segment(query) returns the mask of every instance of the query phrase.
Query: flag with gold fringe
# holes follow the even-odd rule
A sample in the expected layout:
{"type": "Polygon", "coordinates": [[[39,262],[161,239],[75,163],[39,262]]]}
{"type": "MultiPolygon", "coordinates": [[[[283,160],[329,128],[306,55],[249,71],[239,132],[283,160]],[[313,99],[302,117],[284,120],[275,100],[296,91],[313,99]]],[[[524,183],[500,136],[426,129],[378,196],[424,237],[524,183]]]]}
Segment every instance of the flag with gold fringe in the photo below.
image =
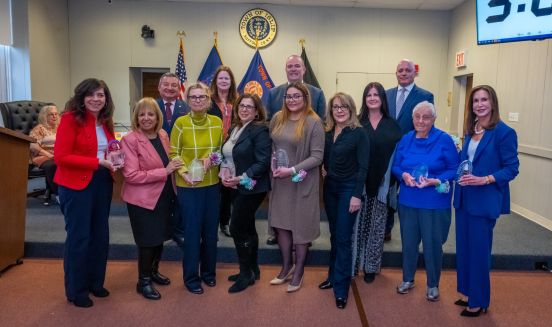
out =
{"type": "Polygon", "coordinates": [[[265,66],[259,51],[256,50],[248,69],[238,87],[238,92],[242,94],[246,93],[258,95],[265,103],[268,94],[269,89],[274,87],[274,83],[271,79],[265,66]]]}
{"type": "Polygon", "coordinates": [[[303,79],[304,82],[309,84],[318,88],[320,88],[320,85],[311,66],[306,53],[304,45],[302,45],[302,48],[301,57],[304,63],[306,70],[303,79]]]}
{"type": "Polygon", "coordinates": [[[216,71],[219,66],[223,64],[220,54],[218,50],[216,42],[215,42],[199,75],[198,80],[206,84],[206,85],[210,85],[216,71]]]}

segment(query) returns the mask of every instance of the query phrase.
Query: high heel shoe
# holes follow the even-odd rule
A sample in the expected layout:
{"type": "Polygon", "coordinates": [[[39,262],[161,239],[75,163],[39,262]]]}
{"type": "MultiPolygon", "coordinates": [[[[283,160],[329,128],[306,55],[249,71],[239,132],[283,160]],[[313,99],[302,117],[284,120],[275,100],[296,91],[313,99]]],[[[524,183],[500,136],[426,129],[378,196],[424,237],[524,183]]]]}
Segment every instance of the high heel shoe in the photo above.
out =
{"type": "Polygon", "coordinates": [[[459,306],[468,307],[468,302],[461,299],[458,299],[458,300],[454,302],[454,304],[459,306]]]}
{"type": "Polygon", "coordinates": [[[281,279],[277,276],[273,279],[270,282],[271,285],[279,285],[283,284],[288,280],[290,279],[294,271],[295,266],[293,265],[286,275],[282,278],[281,279]]]}
{"type": "Polygon", "coordinates": [[[480,312],[487,313],[487,308],[483,308],[481,307],[476,311],[470,311],[468,310],[469,308],[464,309],[461,313],[460,315],[464,317],[477,317],[482,313],[480,312]]]}
{"type": "Polygon", "coordinates": [[[288,284],[287,291],[289,293],[295,292],[299,290],[301,288],[303,281],[304,275],[303,275],[300,280],[299,284],[295,286],[295,285],[288,284]]]}

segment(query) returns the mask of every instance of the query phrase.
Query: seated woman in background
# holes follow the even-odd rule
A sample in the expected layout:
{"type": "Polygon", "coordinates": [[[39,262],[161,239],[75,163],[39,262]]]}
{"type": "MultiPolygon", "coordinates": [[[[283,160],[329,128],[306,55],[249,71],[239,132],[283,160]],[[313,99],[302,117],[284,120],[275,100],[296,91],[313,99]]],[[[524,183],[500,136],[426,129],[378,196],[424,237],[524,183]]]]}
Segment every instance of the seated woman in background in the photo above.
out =
{"type": "Polygon", "coordinates": [[[38,117],[38,123],[31,131],[29,135],[37,140],[37,142],[30,145],[32,163],[36,166],[44,170],[46,179],[46,193],[44,203],[46,206],[50,204],[50,196],[54,195],[57,201],[58,197],[58,185],[53,181],[57,167],[54,161],[54,146],[56,138],[57,129],[60,121],[58,111],[56,105],[48,105],[41,108],[38,117]]]}
{"type": "Polygon", "coordinates": [[[228,138],[222,149],[224,160],[221,166],[221,178],[223,184],[232,191],[232,218],[230,222],[230,231],[235,243],[239,261],[240,274],[230,276],[228,280],[236,282],[229,288],[229,293],[235,293],[243,290],[260,278],[260,272],[257,260],[258,244],[258,236],[255,224],[255,214],[270,188],[269,171],[271,156],[271,141],[266,123],[266,113],[259,96],[250,94],[244,94],[238,98],[233,109],[234,113],[233,127],[228,138]]]}
{"type": "Polygon", "coordinates": [[[137,292],[142,294],[147,299],[157,300],[161,298],[160,293],[153,287],[152,282],[162,285],[169,285],[171,280],[159,273],[158,269],[163,249],[163,242],[170,239],[172,234],[172,228],[171,224],[176,198],[171,174],[183,164],[178,160],[169,161],[168,154],[170,147],[169,137],[166,132],[161,128],[163,123],[162,114],[155,99],[147,97],[142,99],[135,105],[132,117],[132,131],[122,139],[122,149],[125,156],[125,165],[123,169],[124,181],[122,188],[122,199],[126,202],[135,242],[138,247],[138,278],[137,292]]]}
{"type": "Polygon", "coordinates": [[[396,289],[399,294],[405,294],[415,286],[414,277],[418,260],[418,250],[420,241],[422,241],[427,280],[426,298],[430,301],[437,301],[439,297],[439,284],[443,252],[442,247],[447,239],[451,222],[451,212],[452,182],[455,177],[459,159],[457,149],[450,135],[434,127],[436,116],[435,107],[430,103],[425,101],[418,104],[413,110],[412,118],[415,129],[404,135],[397,146],[392,168],[393,174],[400,180],[399,207],[400,230],[402,242],[402,253],[403,281],[396,289]]]}

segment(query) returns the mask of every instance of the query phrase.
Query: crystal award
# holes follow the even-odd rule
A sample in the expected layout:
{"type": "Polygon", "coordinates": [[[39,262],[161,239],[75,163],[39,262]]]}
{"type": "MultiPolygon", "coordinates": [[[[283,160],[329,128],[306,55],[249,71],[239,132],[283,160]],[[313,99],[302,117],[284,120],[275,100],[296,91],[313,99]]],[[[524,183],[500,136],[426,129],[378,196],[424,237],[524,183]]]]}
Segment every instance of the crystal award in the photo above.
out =
{"type": "Polygon", "coordinates": [[[412,176],[415,180],[416,183],[419,184],[422,182],[422,178],[424,178],[424,179],[428,177],[428,166],[425,164],[421,164],[417,166],[416,166],[412,172],[412,176]]]}
{"type": "Polygon", "coordinates": [[[289,159],[286,151],[282,149],[277,149],[273,154],[271,167],[272,171],[274,171],[279,168],[283,168],[281,167],[287,168],[289,165],[289,159]]]}
{"type": "Polygon", "coordinates": [[[457,177],[456,181],[459,182],[461,177],[465,175],[472,174],[473,167],[472,162],[468,160],[465,160],[461,162],[457,170],[457,177]]]}
{"type": "Polygon", "coordinates": [[[117,140],[113,140],[109,142],[107,150],[107,158],[112,164],[115,169],[123,168],[124,164],[124,153],[122,152],[121,143],[117,140]]]}

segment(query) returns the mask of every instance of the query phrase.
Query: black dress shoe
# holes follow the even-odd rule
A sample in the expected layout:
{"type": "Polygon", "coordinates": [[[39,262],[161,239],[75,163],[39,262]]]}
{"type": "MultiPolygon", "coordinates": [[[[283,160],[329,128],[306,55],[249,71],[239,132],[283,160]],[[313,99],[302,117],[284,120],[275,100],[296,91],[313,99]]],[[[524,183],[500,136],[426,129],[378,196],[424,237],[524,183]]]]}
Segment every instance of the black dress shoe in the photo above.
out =
{"type": "Polygon", "coordinates": [[[269,245],[277,245],[278,243],[277,237],[275,236],[271,236],[267,239],[266,244],[269,245]]]}
{"type": "Polygon", "coordinates": [[[481,313],[481,312],[485,313],[487,312],[487,308],[481,308],[480,306],[479,310],[475,311],[469,311],[468,308],[464,309],[461,313],[460,315],[464,317],[478,317],[481,313]]]}
{"type": "Polygon", "coordinates": [[[329,289],[333,288],[333,284],[328,280],[323,281],[325,282],[320,283],[318,287],[323,290],[329,289]]]}
{"type": "Polygon", "coordinates": [[[212,287],[216,286],[216,280],[214,279],[203,279],[203,281],[207,286],[212,287]]]}
{"type": "Polygon", "coordinates": [[[184,237],[176,236],[175,235],[172,239],[179,247],[183,247],[184,243],[184,237]]]}
{"type": "Polygon", "coordinates": [[[200,286],[194,287],[190,287],[186,286],[187,290],[191,293],[196,294],[203,294],[204,292],[203,288],[200,286]]]}
{"type": "MultiPolygon", "coordinates": [[[[228,281],[235,282],[236,282],[240,275],[238,272],[237,274],[229,275],[228,277],[228,281]]],[[[255,281],[261,280],[260,279],[260,271],[257,265],[257,269],[254,269],[253,274],[254,272],[255,281]]]]}
{"type": "Polygon", "coordinates": [[[109,292],[106,288],[103,287],[95,290],[91,290],[91,292],[95,297],[102,298],[109,296],[110,293],[109,292]]]}
{"type": "Polygon", "coordinates": [[[340,309],[344,309],[345,308],[347,303],[347,299],[345,298],[336,298],[336,307],[340,309]]]}
{"type": "Polygon", "coordinates": [[[364,281],[367,283],[372,283],[375,279],[376,274],[374,273],[365,273],[364,276],[364,281]]]}
{"type": "Polygon", "coordinates": [[[82,299],[78,299],[72,300],[68,299],[68,301],[78,307],[86,308],[94,306],[93,305],[93,301],[88,297],[82,299]]]}
{"type": "Polygon", "coordinates": [[[458,299],[458,300],[454,302],[454,304],[459,306],[468,307],[468,302],[461,299],[458,299]]]}
{"type": "Polygon", "coordinates": [[[159,285],[169,285],[171,281],[170,280],[169,278],[163,275],[157,271],[158,272],[153,272],[151,278],[152,281],[159,285]]]}
{"type": "Polygon", "coordinates": [[[151,278],[149,277],[141,277],[138,281],[136,288],[137,292],[141,294],[147,299],[153,300],[157,300],[161,299],[161,296],[159,292],[153,287],[151,278]]]}

